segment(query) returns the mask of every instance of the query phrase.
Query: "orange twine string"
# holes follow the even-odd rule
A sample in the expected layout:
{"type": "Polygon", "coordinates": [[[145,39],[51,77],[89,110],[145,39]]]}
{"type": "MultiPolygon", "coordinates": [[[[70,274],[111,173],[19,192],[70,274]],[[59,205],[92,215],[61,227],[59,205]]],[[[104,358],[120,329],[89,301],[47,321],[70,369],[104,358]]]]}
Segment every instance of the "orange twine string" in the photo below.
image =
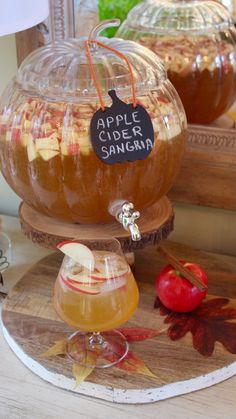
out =
{"type": "Polygon", "coordinates": [[[133,102],[133,106],[136,107],[137,105],[137,100],[135,92],[135,84],[133,72],[132,67],[129,61],[125,55],[113,48],[108,46],[107,45],[95,40],[86,40],[85,43],[86,54],[87,56],[90,69],[94,82],[97,92],[101,106],[102,111],[106,110],[105,109],[105,105],[103,100],[101,91],[96,74],[94,68],[92,61],[91,53],[90,50],[89,45],[94,43],[103,48],[108,50],[112,52],[121,58],[124,59],[128,67],[130,73],[133,102]]]}

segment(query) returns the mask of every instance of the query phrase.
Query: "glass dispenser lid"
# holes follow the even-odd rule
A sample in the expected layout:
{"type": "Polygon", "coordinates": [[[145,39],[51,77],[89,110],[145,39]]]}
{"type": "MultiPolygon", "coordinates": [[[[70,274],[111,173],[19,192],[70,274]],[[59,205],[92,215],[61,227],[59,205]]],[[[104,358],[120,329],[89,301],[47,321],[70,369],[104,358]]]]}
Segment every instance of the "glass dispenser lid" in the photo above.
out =
{"type": "MultiPolygon", "coordinates": [[[[16,79],[21,88],[32,93],[36,93],[54,100],[88,101],[97,97],[97,95],[86,54],[85,45],[85,39],[73,39],[63,42],[58,42],[42,47],[30,54],[20,66],[16,79]]],[[[140,45],[132,41],[125,41],[117,38],[111,39],[98,37],[99,33],[107,25],[103,22],[90,34],[90,40],[98,39],[105,44],[123,53],[128,59],[132,67],[134,76],[136,92],[139,94],[160,84],[166,79],[166,72],[161,60],[156,55],[140,45]]],[[[93,64],[103,95],[107,95],[108,91],[114,89],[118,92],[120,97],[130,96],[130,74],[126,62],[115,54],[100,47],[93,43],[90,48],[93,64]]]]}
{"type": "Polygon", "coordinates": [[[149,33],[165,33],[184,31],[195,31],[199,32],[220,31],[228,28],[233,25],[233,21],[227,9],[221,4],[214,0],[146,0],[132,9],[125,21],[118,32],[122,32],[123,27],[149,33]]]}

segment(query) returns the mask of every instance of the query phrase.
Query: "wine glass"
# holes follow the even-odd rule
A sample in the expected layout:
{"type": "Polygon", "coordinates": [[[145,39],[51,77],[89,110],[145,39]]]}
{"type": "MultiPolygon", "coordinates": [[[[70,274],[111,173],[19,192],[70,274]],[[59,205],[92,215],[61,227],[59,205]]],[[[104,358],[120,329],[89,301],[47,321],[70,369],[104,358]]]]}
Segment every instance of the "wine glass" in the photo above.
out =
{"type": "Polygon", "coordinates": [[[54,292],[54,305],[58,314],[64,322],[78,330],[67,339],[66,350],[68,357],[83,365],[104,368],[112,366],[124,359],[128,352],[128,343],[122,333],[118,330],[114,330],[129,319],[137,307],[139,298],[138,288],[130,268],[123,254],[118,240],[105,238],[98,241],[91,240],[82,244],[77,241],[63,242],[57,246],[65,255],[56,282],[54,292]]]}

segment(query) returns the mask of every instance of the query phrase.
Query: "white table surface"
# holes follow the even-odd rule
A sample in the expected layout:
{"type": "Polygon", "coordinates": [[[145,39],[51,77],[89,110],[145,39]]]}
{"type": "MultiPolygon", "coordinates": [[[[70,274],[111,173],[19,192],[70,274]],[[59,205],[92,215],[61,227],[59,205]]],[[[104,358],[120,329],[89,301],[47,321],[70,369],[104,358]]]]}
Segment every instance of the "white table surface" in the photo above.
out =
{"type": "MultiPolygon", "coordinates": [[[[25,367],[7,345],[0,330],[0,419],[31,419],[62,418],[75,419],[79,418],[110,419],[128,419],[132,418],[153,419],[202,419],[213,418],[236,419],[236,376],[215,386],[197,392],[155,403],[146,405],[127,405],[115,404],[75,394],[55,387],[41,379],[25,367]]],[[[18,218],[2,216],[2,223],[4,231],[10,236],[13,244],[13,261],[11,267],[4,274],[5,287],[0,287],[0,291],[8,291],[23,275],[33,264],[51,252],[32,243],[21,234],[18,218]]]]}

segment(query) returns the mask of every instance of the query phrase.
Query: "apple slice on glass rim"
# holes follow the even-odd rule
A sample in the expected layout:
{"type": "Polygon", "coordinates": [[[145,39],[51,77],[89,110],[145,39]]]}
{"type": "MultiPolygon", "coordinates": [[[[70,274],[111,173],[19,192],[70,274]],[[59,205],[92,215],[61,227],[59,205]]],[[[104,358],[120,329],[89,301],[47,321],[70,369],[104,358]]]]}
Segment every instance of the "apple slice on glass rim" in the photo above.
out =
{"type": "Polygon", "coordinates": [[[57,247],[60,250],[66,255],[68,256],[74,261],[86,268],[92,271],[94,270],[95,262],[94,256],[91,250],[86,246],[78,242],[74,241],[65,241],[58,244],[57,247]]]}

